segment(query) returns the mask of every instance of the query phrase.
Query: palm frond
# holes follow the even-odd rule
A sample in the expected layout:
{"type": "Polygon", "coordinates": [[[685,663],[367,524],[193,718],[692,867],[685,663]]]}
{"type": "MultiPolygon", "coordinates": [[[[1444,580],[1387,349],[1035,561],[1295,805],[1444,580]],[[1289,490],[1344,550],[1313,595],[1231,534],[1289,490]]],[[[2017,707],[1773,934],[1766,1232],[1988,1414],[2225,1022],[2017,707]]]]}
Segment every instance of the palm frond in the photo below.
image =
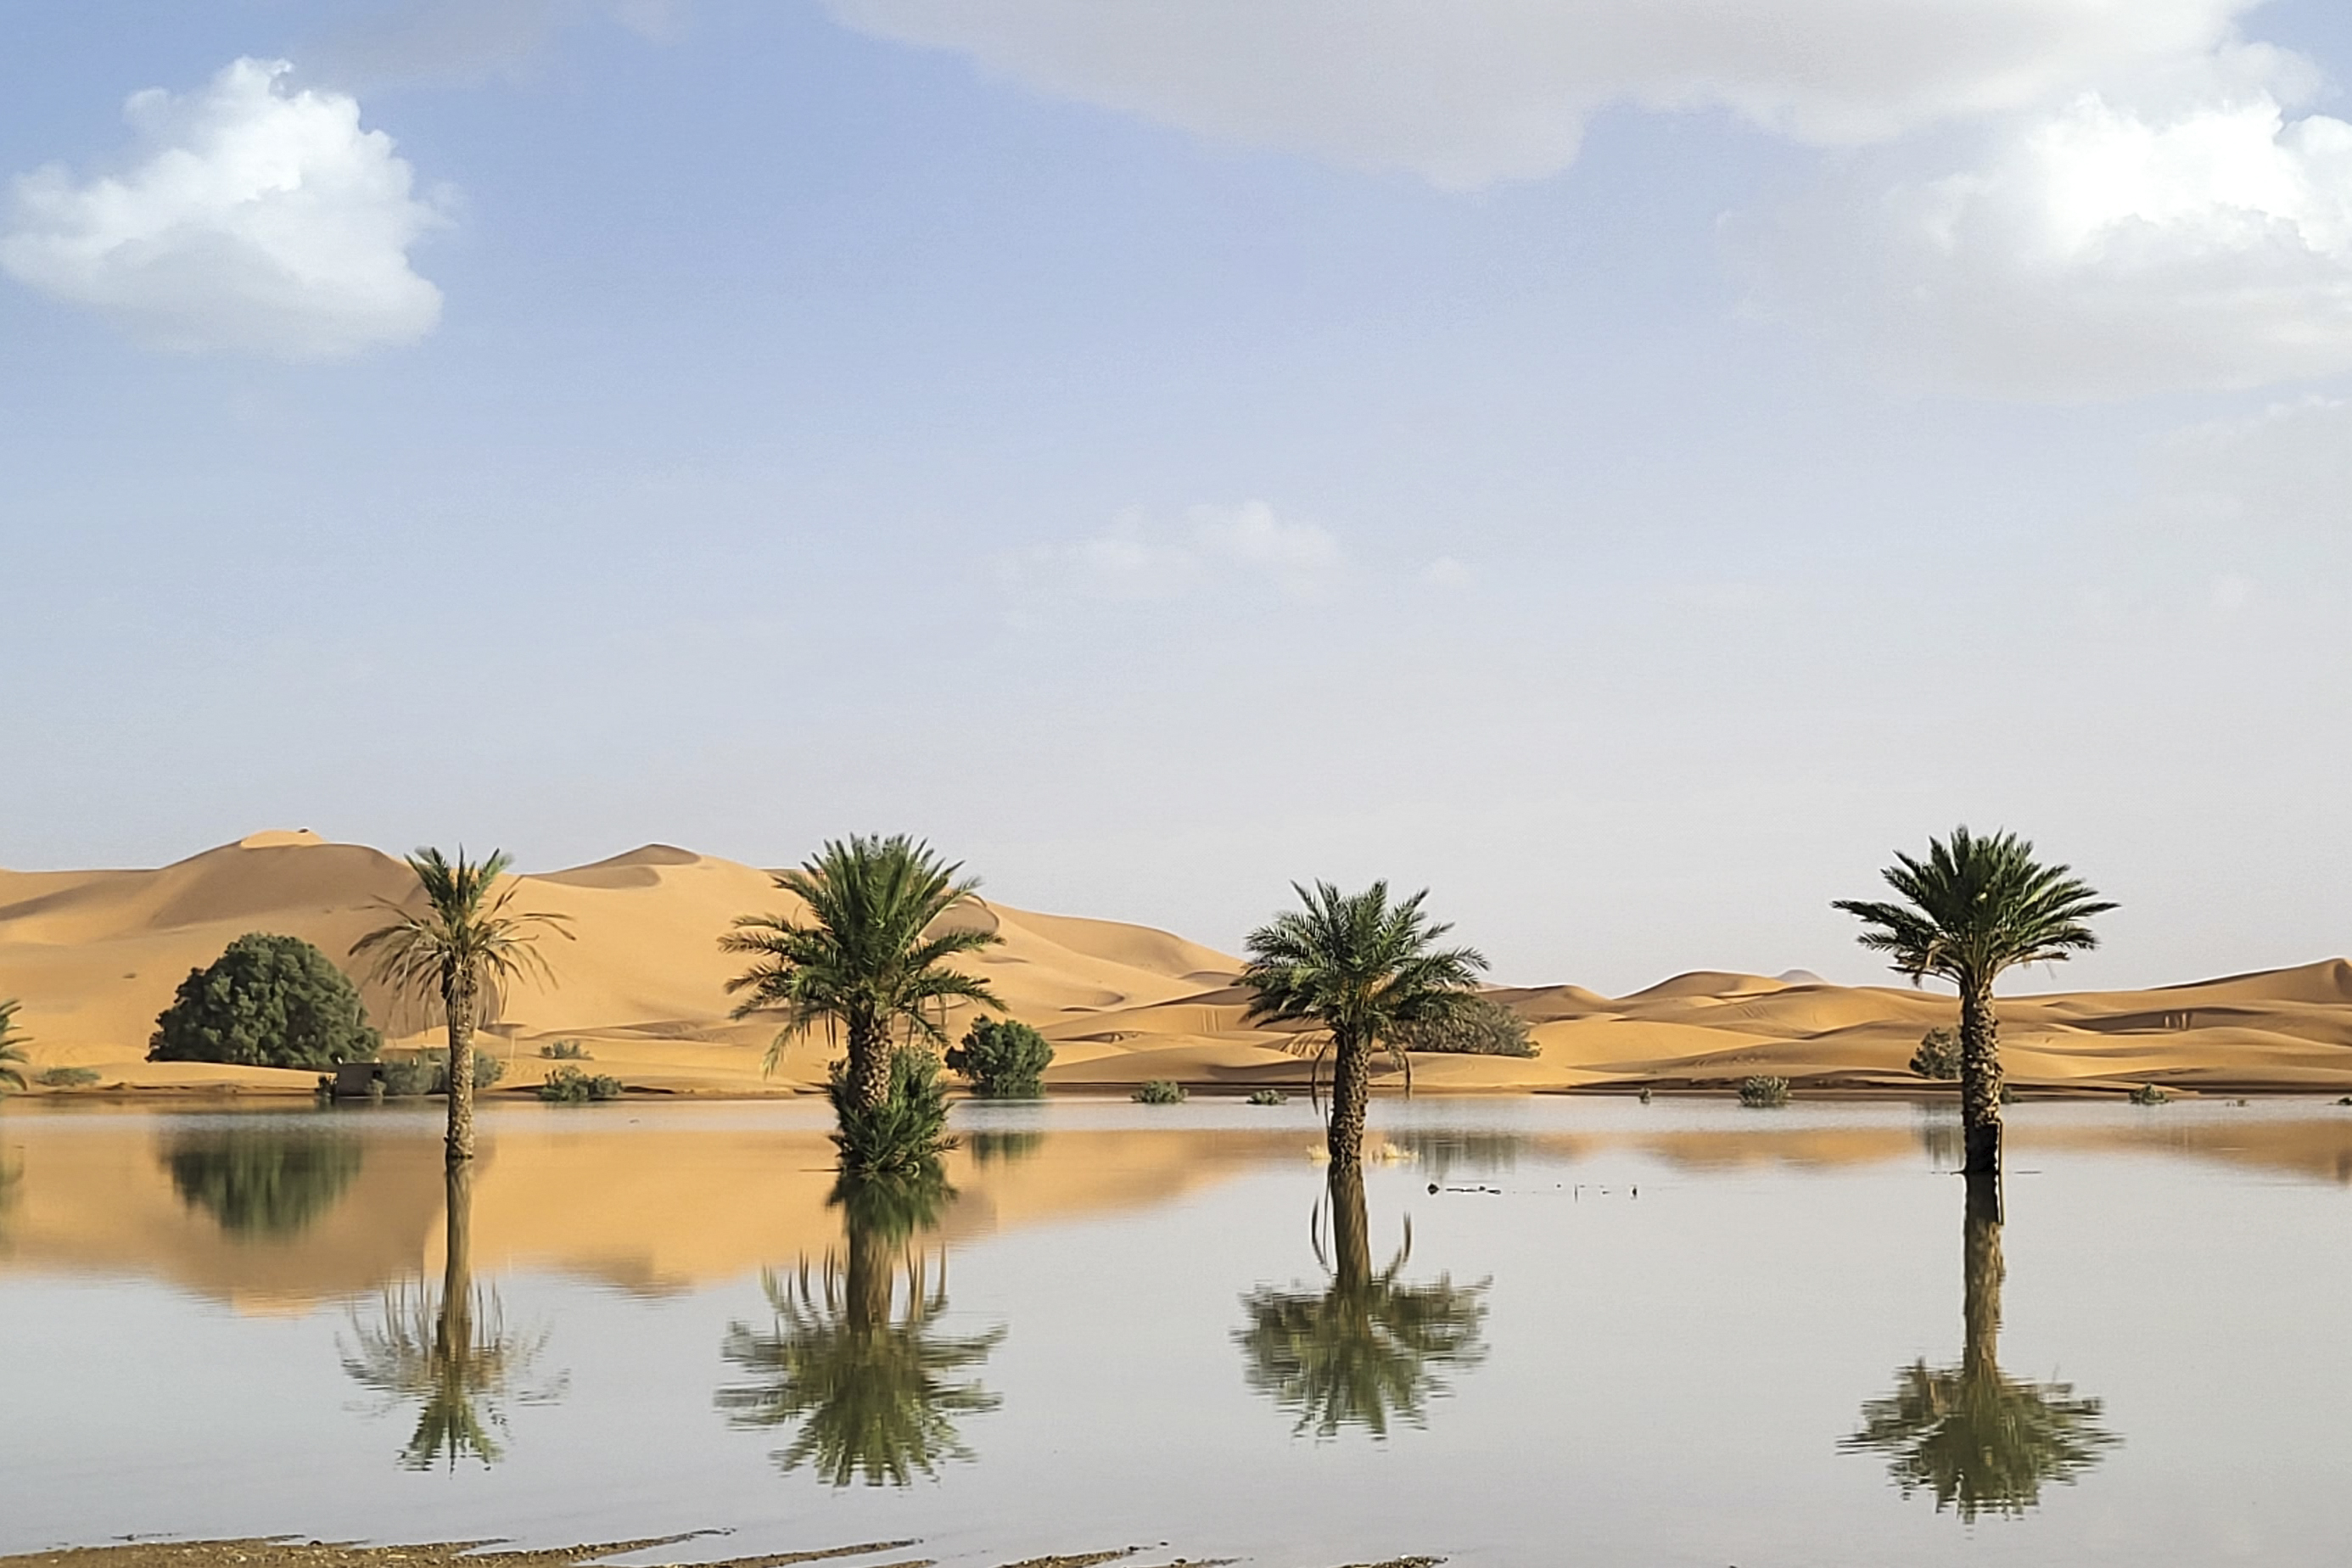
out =
{"type": "Polygon", "coordinates": [[[1893,968],[1916,981],[1933,974],[1963,986],[1989,985],[2000,973],[2018,964],[2059,961],[2098,946],[2088,921],[2120,906],[2104,899],[2063,865],[2046,865],[2035,859],[2032,843],[2006,831],[1979,837],[1962,825],[1946,839],[1933,840],[1924,859],[1898,852],[1882,877],[1902,901],[1837,900],[1832,907],[1856,917],[1864,928],[1858,940],[1865,949],[1888,954],[1893,968]]]}

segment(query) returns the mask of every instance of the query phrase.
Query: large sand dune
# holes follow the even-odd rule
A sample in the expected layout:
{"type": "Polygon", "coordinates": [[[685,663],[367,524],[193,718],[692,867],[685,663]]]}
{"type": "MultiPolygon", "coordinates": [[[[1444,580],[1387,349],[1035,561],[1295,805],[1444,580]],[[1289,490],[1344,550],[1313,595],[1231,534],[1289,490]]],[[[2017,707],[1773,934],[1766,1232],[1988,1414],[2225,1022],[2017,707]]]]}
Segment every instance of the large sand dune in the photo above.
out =
{"type": "MultiPolygon", "coordinates": [[[[20,996],[34,1065],[94,1068],[102,1090],[309,1092],[311,1074],[145,1062],[152,1022],[184,977],[249,930],[300,935],[348,966],[350,945],[415,889],[401,861],[373,849],[283,832],[260,834],[159,869],[0,874],[0,996],[20,996]]],[[[516,988],[486,1045],[509,1060],[509,1087],[536,1082],[546,1041],[574,1037],[632,1088],[683,1093],[802,1093],[821,1083],[832,1047],[821,1037],[795,1044],[772,1075],[761,1069],[772,1022],[732,1019],[724,983],[742,967],[716,940],[739,914],[797,910],[766,870],[656,844],[583,867],[520,878],[517,907],[565,915],[572,938],[543,943],[556,984],[516,988]]],[[[1749,1074],[1774,1073],[1812,1089],[1919,1090],[1905,1066],[1925,1028],[1953,1021],[1950,997],[1898,986],[1847,987],[1792,977],[1694,970],[1615,1000],[1570,984],[1496,993],[1533,1024],[1538,1058],[1417,1057],[1415,1086],[1451,1090],[1720,1088],[1749,1074]]],[[[1058,1046],[1049,1081],[1063,1089],[1120,1091],[1156,1077],[1227,1090],[1307,1083],[1315,1041],[1247,1022],[1234,957],[1145,926],[1016,910],[990,901],[955,917],[989,925],[1004,940],[973,961],[1015,1016],[1042,1028],[1058,1046]]],[[[2002,1002],[2003,1037],[2012,1077],[2030,1088],[2116,1091],[2149,1082],[2209,1091],[2352,1089],[2352,963],[2331,961],[2155,990],[2011,996],[2002,1002]]],[[[394,1038],[422,1039],[432,1019],[368,985],[370,1011],[394,1038]]]]}

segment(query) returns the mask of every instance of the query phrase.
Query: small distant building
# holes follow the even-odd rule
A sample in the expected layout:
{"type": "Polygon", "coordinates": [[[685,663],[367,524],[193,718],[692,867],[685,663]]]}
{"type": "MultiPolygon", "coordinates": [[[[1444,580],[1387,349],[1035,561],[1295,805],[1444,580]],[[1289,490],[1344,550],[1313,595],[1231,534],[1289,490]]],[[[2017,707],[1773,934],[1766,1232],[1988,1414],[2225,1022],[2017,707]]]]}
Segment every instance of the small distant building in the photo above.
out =
{"type": "Polygon", "coordinates": [[[380,1094],[384,1079],[384,1065],[379,1061],[353,1061],[338,1064],[333,1076],[331,1094],[334,1099],[371,1099],[380,1094]]]}

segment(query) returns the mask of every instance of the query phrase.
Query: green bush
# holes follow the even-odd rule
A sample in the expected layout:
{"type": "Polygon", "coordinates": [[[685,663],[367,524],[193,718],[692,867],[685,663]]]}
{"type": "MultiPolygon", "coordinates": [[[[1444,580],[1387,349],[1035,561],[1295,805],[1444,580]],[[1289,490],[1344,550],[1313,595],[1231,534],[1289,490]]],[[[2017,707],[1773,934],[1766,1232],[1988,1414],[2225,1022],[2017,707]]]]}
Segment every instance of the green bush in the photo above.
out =
{"type": "Polygon", "coordinates": [[[966,1031],[960,1047],[947,1051],[944,1064],[964,1079],[977,1096],[991,1098],[1037,1098],[1043,1094],[1042,1074],[1054,1059],[1055,1048],[1034,1027],[1015,1021],[982,1018],[966,1031]]]}
{"type": "Polygon", "coordinates": [[[1529,1025],[1502,1003],[1487,995],[1472,994],[1459,996],[1454,1005],[1432,1019],[1398,1027],[1392,1043],[1409,1051],[1462,1054],[1486,1054],[1528,1058],[1539,1055],[1529,1037],[1529,1025]]]}
{"type": "Polygon", "coordinates": [[[538,1053],[541,1058],[566,1061],[593,1060],[593,1056],[581,1040],[565,1038],[541,1047],[538,1053]]]}
{"type": "Polygon", "coordinates": [[[1183,1087],[1172,1080],[1162,1079],[1148,1081],[1133,1091],[1132,1100],[1139,1103],[1160,1105],[1180,1103],[1187,1099],[1187,1092],[1183,1087]]]}
{"type": "Polygon", "coordinates": [[[1948,1027],[1935,1027],[1927,1031],[1909,1062],[1910,1070],[1920,1078],[1942,1081],[1957,1080],[1960,1075],[1960,1042],[1957,1031],[1948,1027]]]}
{"type": "Polygon", "coordinates": [[[1277,1106],[1286,1103],[1287,1095],[1278,1089],[1267,1088],[1252,1092],[1246,1099],[1246,1103],[1256,1106],[1277,1106]]]}
{"type": "MultiPolygon", "coordinates": [[[[428,1049],[384,1058],[383,1078],[384,1093],[390,1099],[446,1094],[448,1087],[448,1052],[445,1049],[428,1049]]],[[[473,1082],[478,1091],[493,1086],[503,1078],[504,1061],[478,1049],[472,1053],[473,1082]]]]}
{"type": "Polygon", "coordinates": [[[948,1103],[938,1058],[921,1049],[901,1048],[892,1054],[890,1089],[882,1105],[870,1110],[858,1103],[849,1084],[845,1061],[834,1063],[826,1089],[839,1124],[834,1137],[844,1174],[859,1178],[916,1176],[929,1169],[954,1141],[947,1135],[948,1103]]]}
{"type": "Polygon", "coordinates": [[[237,937],[211,966],[189,972],[151,1037],[148,1058],[156,1061],[199,1061],[259,1067],[316,1068],[376,1058],[382,1037],[369,1023],[357,989],[321,951],[299,938],[254,932],[237,937]]]}
{"type": "Polygon", "coordinates": [[[2131,1102],[2137,1105],[2151,1106],[2168,1103],[2172,1097],[2165,1089],[2148,1083],[2135,1089],[2129,1096],[2131,1102]]]}
{"type": "Polygon", "coordinates": [[[1790,1086],[1786,1079],[1776,1076],[1758,1075],[1744,1079],[1738,1087],[1738,1098],[1741,1105],[1755,1108],[1774,1108],[1787,1105],[1790,1100],[1790,1086]]]}
{"type": "Polygon", "coordinates": [[[59,1066],[41,1070],[36,1081],[45,1088],[75,1088],[94,1086],[100,1082],[101,1076],[97,1070],[88,1068],[59,1066]]]}
{"type": "Polygon", "coordinates": [[[619,1079],[606,1075],[589,1075],[573,1067],[565,1066],[553,1068],[536,1091],[540,1099],[550,1103],[576,1104],[616,1100],[622,1097],[625,1087],[619,1079]]]}

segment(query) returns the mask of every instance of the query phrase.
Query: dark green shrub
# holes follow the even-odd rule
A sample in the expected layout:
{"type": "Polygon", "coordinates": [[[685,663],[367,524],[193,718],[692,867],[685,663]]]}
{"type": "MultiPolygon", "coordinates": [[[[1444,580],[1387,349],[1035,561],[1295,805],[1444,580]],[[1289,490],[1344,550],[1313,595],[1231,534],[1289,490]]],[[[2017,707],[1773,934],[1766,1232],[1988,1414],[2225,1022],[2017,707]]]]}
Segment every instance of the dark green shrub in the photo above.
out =
{"type": "Polygon", "coordinates": [[[1927,1031],[1909,1062],[1909,1069],[1919,1078],[1942,1081],[1957,1080],[1960,1075],[1960,1041],[1956,1030],[1947,1027],[1936,1027],[1927,1031]]]}
{"type": "Polygon", "coordinates": [[[1043,1094],[1042,1074],[1054,1059],[1055,1047],[1032,1026],[1015,1021],[982,1018],[968,1029],[960,1047],[947,1051],[944,1064],[964,1079],[977,1096],[991,1098],[1036,1098],[1043,1094]]]}
{"type": "Polygon", "coordinates": [[[187,1205],[206,1210],[228,1234],[289,1237],[299,1233],[331,1208],[349,1186],[362,1166],[362,1146],[352,1138],[240,1130],[223,1133],[195,1134],[173,1142],[163,1161],[177,1194],[187,1205]]]}
{"type": "Polygon", "coordinates": [[[541,1058],[563,1061],[593,1060],[593,1056],[581,1040],[565,1038],[541,1047],[538,1054],[541,1058]]]}
{"type": "Polygon", "coordinates": [[[1790,1086],[1786,1079],[1776,1076],[1758,1075],[1744,1079],[1738,1087],[1738,1099],[1742,1105],[1753,1108],[1775,1108],[1787,1105],[1790,1100],[1790,1086]]]}
{"type": "Polygon", "coordinates": [[[86,1068],[60,1066],[45,1069],[38,1074],[37,1082],[46,1088],[74,1088],[93,1086],[99,1083],[101,1076],[97,1070],[86,1068]]]}
{"type": "Polygon", "coordinates": [[[2129,1096],[2131,1102],[2137,1105],[2151,1106],[2168,1103],[2172,1097],[2165,1089],[2148,1083],[2135,1089],[2129,1096]]]}
{"type": "Polygon", "coordinates": [[[1146,1082],[1132,1092],[1131,1099],[1138,1102],[1153,1105],[1177,1104],[1187,1099],[1187,1092],[1183,1087],[1172,1080],[1160,1079],[1146,1082]]]}
{"type": "MultiPolygon", "coordinates": [[[[396,1098],[446,1094],[448,1088],[447,1050],[429,1049],[384,1058],[383,1082],[385,1097],[396,1098]]],[[[478,1050],[472,1053],[473,1083],[478,1091],[493,1086],[503,1078],[504,1062],[498,1058],[478,1050]]]]}
{"type": "Polygon", "coordinates": [[[1278,1089],[1267,1088],[1252,1092],[1246,1099],[1246,1103],[1255,1106],[1277,1106],[1286,1103],[1287,1095],[1278,1089]]]}
{"type": "Polygon", "coordinates": [[[948,1103],[938,1058],[921,1049],[899,1048],[892,1054],[889,1092],[880,1106],[870,1110],[861,1105],[849,1082],[845,1062],[835,1062],[826,1089],[839,1124],[834,1135],[843,1173],[852,1177],[915,1176],[929,1168],[955,1141],[947,1135],[948,1103]]]}
{"type": "Polygon", "coordinates": [[[575,1104],[617,1100],[624,1094],[624,1084],[616,1078],[606,1075],[589,1075],[573,1067],[565,1066],[553,1068],[536,1091],[540,1099],[550,1103],[575,1104]]]}
{"type": "Polygon", "coordinates": [[[259,1067],[314,1068],[375,1058],[381,1047],[381,1036],[369,1023],[357,989],[321,951],[298,938],[257,932],[239,936],[211,966],[189,972],[151,1037],[148,1058],[156,1061],[199,1061],[259,1067]]]}
{"type": "Polygon", "coordinates": [[[1529,1025],[1502,1003],[1486,994],[1465,994],[1432,1019],[1399,1026],[1391,1043],[1410,1051],[1461,1054],[1486,1054],[1525,1058],[1539,1055],[1529,1037],[1529,1025]]]}

